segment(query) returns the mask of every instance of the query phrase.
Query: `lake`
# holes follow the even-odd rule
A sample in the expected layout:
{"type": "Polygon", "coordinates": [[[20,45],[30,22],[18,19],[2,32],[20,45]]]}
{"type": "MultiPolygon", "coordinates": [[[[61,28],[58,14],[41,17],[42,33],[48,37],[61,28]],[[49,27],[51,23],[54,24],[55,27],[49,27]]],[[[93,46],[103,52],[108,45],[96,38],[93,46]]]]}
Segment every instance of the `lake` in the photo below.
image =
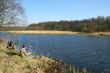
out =
{"type": "Polygon", "coordinates": [[[17,48],[20,49],[22,44],[26,44],[27,46],[28,51],[29,51],[43,55],[48,56],[54,58],[60,59],[64,61],[66,63],[75,65],[77,67],[81,68],[85,66],[89,68],[90,69],[92,73],[100,73],[104,70],[106,70],[110,69],[110,36],[95,36],[79,35],[57,35],[41,34],[13,34],[1,33],[1,36],[5,36],[3,37],[9,40],[13,40],[17,44],[17,48]]]}

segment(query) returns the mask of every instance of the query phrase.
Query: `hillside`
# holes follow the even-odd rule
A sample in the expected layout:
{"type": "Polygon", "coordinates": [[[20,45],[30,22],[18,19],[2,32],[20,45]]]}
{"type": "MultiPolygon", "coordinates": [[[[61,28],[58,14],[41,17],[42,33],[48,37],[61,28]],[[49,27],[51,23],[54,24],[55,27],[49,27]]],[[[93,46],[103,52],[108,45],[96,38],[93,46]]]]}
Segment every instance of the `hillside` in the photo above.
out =
{"type": "Polygon", "coordinates": [[[18,52],[17,50],[9,51],[11,50],[0,50],[0,73],[73,73],[69,70],[69,66],[68,65],[63,63],[63,62],[53,60],[53,59],[43,56],[39,55],[35,55],[37,56],[35,58],[27,57],[20,57],[18,54],[17,56],[18,52]]]}
{"type": "Polygon", "coordinates": [[[98,18],[93,18],[81,20],[67,21],[52,22],[44,22],[36,24],[37,23],[32,24],[31,23],[28,27],[39,30],[53,30],[64,31],[68,31],[83,32],[109,32],[110,30],[110,16],[105,17],[101,16],[96,17],[98,18]]]}

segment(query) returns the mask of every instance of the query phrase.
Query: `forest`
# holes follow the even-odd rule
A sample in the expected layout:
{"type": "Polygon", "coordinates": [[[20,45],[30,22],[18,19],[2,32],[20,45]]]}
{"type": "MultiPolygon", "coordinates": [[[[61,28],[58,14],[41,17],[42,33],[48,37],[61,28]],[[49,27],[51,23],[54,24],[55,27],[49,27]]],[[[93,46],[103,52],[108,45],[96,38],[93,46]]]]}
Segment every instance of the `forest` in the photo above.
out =
{"type": "Polygon", "coordinates": [[[76,20],[66,21],[53,22],[49,22],[35,23],[29,25],[28,28],[39,30],[52,30],[65,31],[69,31],[84,32],[109,32],[110,30],[110,16],[105,16],[107,17],[101,16],[97,16],[99,17],[93,18],[80,20],[76,20]]]}

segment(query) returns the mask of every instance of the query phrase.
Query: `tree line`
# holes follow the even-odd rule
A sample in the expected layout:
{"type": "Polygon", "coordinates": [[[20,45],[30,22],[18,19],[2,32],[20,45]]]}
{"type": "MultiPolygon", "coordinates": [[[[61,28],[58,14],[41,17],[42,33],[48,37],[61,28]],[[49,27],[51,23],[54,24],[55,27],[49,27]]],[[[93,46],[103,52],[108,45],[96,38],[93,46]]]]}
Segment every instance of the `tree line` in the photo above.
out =
{"type": "Polygon", "coordinates": [[[32,28],[33,26],[34,30],[36,28],[38,30],[53,30],[66,31],[70,31],[85,32],[106,32],[104,31],[109,32],[110,30],[110,16],[105,16],[107,17],[101,16],[97,16],[99,17],[93,18],[80,20],[76,20],[72,21],[73,20],[69,21],[65,21],[53,22],[44,22],[36,24],[36,23],[31,24],[27,27],[31,27],[32,28]]]}

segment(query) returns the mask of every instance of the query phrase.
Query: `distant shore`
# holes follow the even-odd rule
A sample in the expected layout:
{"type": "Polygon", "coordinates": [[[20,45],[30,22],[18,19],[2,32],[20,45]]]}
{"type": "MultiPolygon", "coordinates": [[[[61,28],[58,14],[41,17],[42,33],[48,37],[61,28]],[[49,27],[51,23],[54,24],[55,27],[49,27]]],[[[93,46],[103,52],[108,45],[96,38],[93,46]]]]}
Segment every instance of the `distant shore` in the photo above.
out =
{"type": "Polygon", "coordinates": [[[110,32],[100,32],[86,33],[79,32],[65,31],[46,31],[38,30],[34,31],[32,30],[28,30],[26,31],[2,31],[5,32],[15,33],[22,34],[70,34],[71,35],[75,34],[88,35],[110,35],[110,32]]]}
{"type": "Polygon", "coordinates": [[[25,31],[4,31],[7,32],[14,33],[23,34],[27,34],[25,33],[30,34],[79,34],[79,32],[75,32],[65,31],[46,31],[38,30],[34,31],[32,30],[29,30],[25,31]]]}

